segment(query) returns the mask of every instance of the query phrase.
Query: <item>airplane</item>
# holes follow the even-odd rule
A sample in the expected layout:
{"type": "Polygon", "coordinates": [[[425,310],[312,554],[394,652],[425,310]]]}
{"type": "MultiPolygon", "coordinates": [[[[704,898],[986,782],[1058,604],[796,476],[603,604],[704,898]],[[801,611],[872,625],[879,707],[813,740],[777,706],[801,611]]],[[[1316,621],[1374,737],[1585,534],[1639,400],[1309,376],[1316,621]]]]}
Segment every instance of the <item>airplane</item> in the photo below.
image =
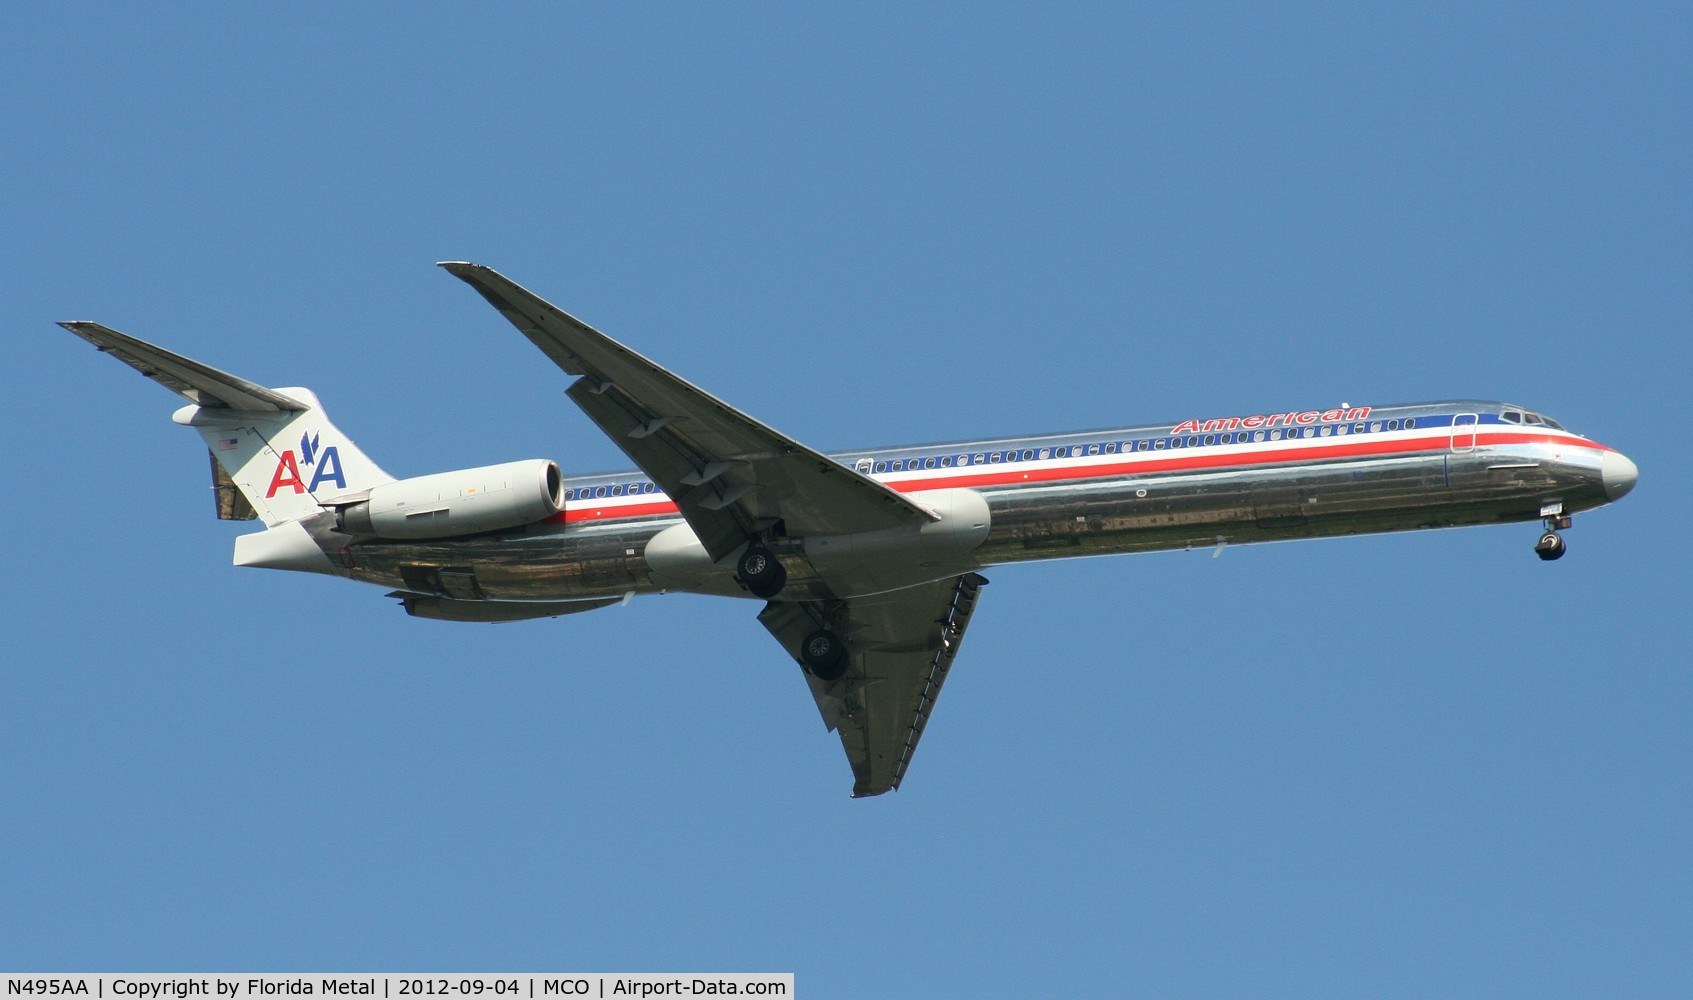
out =
{"type": "Polygon", "coordinates": [[[758,619],[797,664],[828,730],[838,733],[853,774],[855,799],[899,789],[977,607],[986,568],[1023,561],[1514,522],[1544,522],[1534,550],[1543,561],[1561,558],[1572,515],[1618,500],[1635,486],[1639,469],[1627,457],[1521,405],[1469,400],[1386,406],[1336,405],[1067,434],[820,453],[697,388],[483,265],[444,262],[573,380],[566,393],[640,470],[566,478],[554,461],[537,459],[396,480],[329,421],[317,397],[304,387],[266,388],[88,321],[59,324],[190,401],[171,418],[199,432],[209,450],[218,518],[263,521],[264,530],[235,538],[234,565],[330,574],[387,587],[411,616],[455,622],[510,622],[587,612],[640,595],[675,591],[761,600],[758,619]]]}

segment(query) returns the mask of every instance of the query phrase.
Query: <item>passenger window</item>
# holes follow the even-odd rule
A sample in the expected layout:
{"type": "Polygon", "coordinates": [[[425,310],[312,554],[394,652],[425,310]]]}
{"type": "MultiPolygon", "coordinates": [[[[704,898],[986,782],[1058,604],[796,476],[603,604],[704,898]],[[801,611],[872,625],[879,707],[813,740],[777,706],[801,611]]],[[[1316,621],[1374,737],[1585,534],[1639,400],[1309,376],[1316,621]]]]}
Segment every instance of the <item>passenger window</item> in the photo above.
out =
{"type": "Polygon", "coordinates": [[[1331,436],[1333,432],[1333,427],[1325,425],[1318,430],[1318,436],[1331,436]]]}
{"type": "Polygon", "coordinates": [[[932,469],[936,467],[936,459],[932,457],[924,459],[924,468],[928,469],[932,469]]]}
{"type": "Polygon", "coordinates": [[[1391,431],[1399,429],[1399,422],[1396,418],[1387,422],[1387,428],[1391,431]]]}
{"type": "Polygon", "coordinates": [[[1136,443],[1136,451],[1143,451],[1148,450],[1149,446],[1148,440],[1142,439],[1136,443]]]}
{"type": "Polygon", "coordinates": [[[1153,450],[1164,450],[1167,445],[1167,439],[1157,439],[1153,441],[1153,450]]]}
{"type": "Polygon", "coordinates": [[[988,460],[990,464],[998,464],[1001,460],[1001,453],[996,452],[994,453],[989,453],[988,460]]]}
{"type": "Polygon", "coordinates": [[[1416,425],[1416,420],[1413,418],[1406,418],[1402,425],[1404,429],[1414,429],[1416,425]]]}
{"type": "Polygon", "coordinates": [[[1022,461],[1031,461],[1034,457],[1034,451],[1031,449],[1027,449],[1022,452],[1021,457],[1022,461]]]}
{"type": "Polygon", "coordinates": [[[888,471],[888,463],[884,461],[875,462],[874,471],[878,473],[882,473],[888,471]]]}
{"type": "Polygon", "coordinates": [[[1383,426],[1381,422],[1377,421],[1370,425],[1370,432],[1379,432],[1382,430],[1383,426]]]}
{"type": "Polygon", "coordinates": [[[1217,440],[1215,435],[1206,435],[1204,439],[1204,445],[1211,446],[1216,444],[1217,440]]]}
{"type": "Polygon", "coordinates": [[[1335,433],[1338,435],[1348,435],[1351,431],[1351,427],[1348,425],[1339,425],[1336,429],[1335,433]]]}
{"type": "Polygon", "coordinates": [[[953,460],[952,456],[942,456],[940,460],[940,464],[942,468],[949,468],[953,465],[953,460]]]}
{"type": "Polygon", "coordinates": [[[594,494],[595,498],[604,498],[607,494],[607,487],[603,486],[595,487],[594,494]]]}
{"type": "Polygon", "coordinates": [[[972,463],[975,464],[984,464],[987,460],[985,453],[978,453],[973,456],[972,463]]]}

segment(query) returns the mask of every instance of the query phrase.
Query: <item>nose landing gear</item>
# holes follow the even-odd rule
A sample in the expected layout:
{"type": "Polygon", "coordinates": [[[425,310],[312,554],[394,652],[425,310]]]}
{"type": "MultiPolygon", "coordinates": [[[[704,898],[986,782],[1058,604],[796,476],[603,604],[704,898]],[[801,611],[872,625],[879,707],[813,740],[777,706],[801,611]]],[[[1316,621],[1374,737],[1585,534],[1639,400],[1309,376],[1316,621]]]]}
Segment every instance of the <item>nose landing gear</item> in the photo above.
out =
{"type": "Polygon", "coordinates": [[[1567,550],[1567,545],[1558,533],[1559,529],[1568,529],[1572,523],[1571,517],[1562,513],[1562,503],[1543,508],[1545,530],[1534,547],[1534,551],[1542,561],[1551,561],[1561,558],[1567,550]]]}

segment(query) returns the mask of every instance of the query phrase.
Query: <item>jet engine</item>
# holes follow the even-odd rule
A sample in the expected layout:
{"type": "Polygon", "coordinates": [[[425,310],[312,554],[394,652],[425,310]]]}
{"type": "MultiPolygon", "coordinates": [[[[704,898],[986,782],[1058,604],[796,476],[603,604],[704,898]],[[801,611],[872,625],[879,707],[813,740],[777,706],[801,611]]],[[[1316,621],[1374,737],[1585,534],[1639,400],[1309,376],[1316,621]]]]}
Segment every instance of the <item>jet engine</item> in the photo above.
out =
{"type": "Polygon", "coordinates": [[[547,519],[562,509],[564,501],[563,477],[556,463],[548,460],[529,460],[399,480],[374,487],[365,495],[331,502],[338,510],[338,527],[346,533],[389,539],[432,539],[517,528],[547,519]]]}

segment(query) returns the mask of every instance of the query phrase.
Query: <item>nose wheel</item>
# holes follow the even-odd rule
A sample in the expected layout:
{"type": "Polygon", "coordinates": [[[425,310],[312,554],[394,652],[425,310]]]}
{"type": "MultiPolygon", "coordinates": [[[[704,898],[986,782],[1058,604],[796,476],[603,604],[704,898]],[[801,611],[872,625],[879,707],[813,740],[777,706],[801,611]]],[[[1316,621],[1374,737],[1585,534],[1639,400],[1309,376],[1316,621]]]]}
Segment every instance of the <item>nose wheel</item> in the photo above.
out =
{"type": "Polygon", "coordinates": [[[1558,529],[1568,529],[1572,523],[1571,517],[1562,513],[1560,504],[1551,511],[1545,519],[1545,530],[1534,547],[1535,554],[1543,561],[1552,561],[1560,558],[1565,554],[1567,547],[1562,537],[1558,533],[1558,529]]]}

